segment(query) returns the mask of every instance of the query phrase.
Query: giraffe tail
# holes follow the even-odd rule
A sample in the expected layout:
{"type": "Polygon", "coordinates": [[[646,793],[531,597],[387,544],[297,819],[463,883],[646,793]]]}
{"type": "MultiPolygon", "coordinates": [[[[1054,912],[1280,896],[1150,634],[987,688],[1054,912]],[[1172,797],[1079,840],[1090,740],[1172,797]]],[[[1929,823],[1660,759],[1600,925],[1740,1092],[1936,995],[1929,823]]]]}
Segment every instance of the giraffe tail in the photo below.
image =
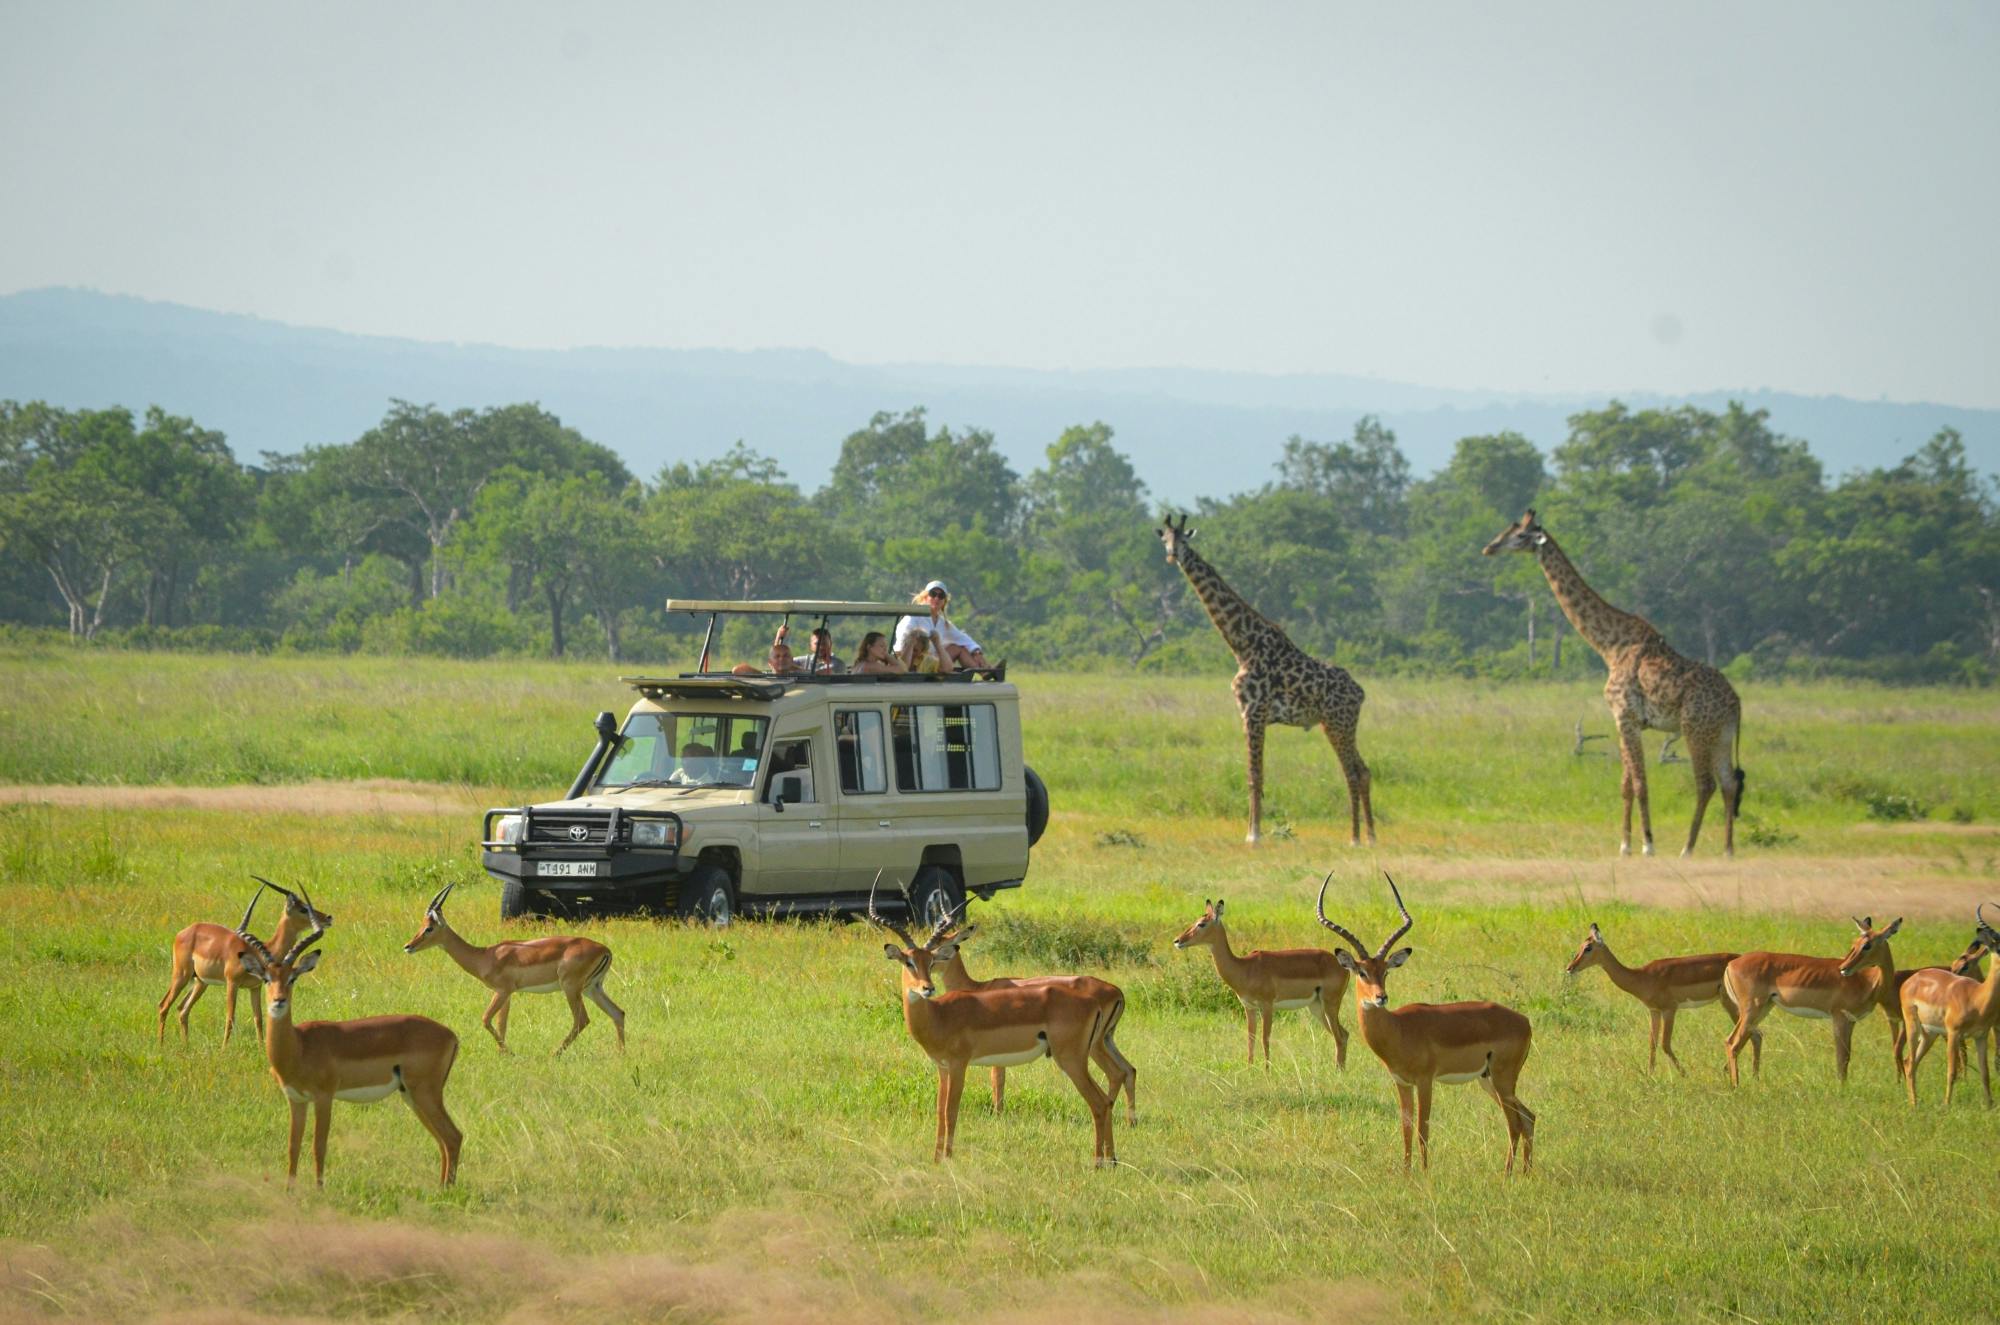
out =
{"type": "Polygon", "coordinates": [[[1740,763],[1741,733],[1740,720],[1733,734],[1732,769],[1736,783],[1734,813],[1740,816],[1747,787],[1747,776],[1740,763]]]}

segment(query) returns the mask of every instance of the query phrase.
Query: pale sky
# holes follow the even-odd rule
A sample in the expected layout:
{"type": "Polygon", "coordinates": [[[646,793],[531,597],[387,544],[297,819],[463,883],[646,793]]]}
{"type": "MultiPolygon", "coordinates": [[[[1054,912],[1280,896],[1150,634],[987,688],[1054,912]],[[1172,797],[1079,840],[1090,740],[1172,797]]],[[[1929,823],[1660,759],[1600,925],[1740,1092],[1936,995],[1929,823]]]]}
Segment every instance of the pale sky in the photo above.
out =
{"type": "Polygon", "coordinates": [[[0,292],[69,284],[345,331],[523,346],[815,347],[847,360],[1351,373],[1434,385],[1524,391],[1775,389],[2000,408],[2000,4],[1920,3],[1110,4],[146,4],[0,2],[0,292]]]}

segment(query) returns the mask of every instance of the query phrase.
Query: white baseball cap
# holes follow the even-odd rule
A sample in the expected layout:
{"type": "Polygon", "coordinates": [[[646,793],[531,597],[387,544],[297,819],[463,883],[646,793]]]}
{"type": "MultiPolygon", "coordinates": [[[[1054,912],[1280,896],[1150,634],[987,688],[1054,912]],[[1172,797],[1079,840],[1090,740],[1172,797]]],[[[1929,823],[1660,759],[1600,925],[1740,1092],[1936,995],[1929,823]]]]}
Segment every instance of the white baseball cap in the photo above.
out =
{"type": "Polygon", "coordinates": [[[949,597],[949,591],[944,583],[940,580],[933,579],[924,586],[922,592],[925,596],[934,591],[942,591],[949,597]]]}

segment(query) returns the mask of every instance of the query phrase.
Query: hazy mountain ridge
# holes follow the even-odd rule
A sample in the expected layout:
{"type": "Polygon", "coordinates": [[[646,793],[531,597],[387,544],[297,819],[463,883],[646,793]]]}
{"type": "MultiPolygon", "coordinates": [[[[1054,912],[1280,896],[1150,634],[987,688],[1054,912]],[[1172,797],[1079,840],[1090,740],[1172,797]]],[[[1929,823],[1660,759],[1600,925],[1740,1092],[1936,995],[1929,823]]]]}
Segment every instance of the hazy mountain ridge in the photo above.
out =
{"type": "MultiPolygon", "coordinates": [[[[1018,470],[1030,470],[1065,426],[1103,419],[1158,496],[1178,500],[1237,491],[1264,482],[1288,435],[1337,440],[1366,412],[1393,426],[1419,474],[1444,462],[1458,437],[1512,429],[1548,448],[1564,438],[1567,415],[1613,398],[1606,395],[1542,395],[1435,388],[1340,375],[1270,375],[1155,368],[1069,372],[982,366],[845,363],[817,350],[522,349],[365,336],[74,289],[42,289],[0,297],[0,398],[39,399],[74,407],[159,405],[224,431],[240,457],[350,440],[379,420],[391,396],[453,408],[535,399],[649,477],[665,462],[716,456],[738,439],[775,458],[806,488],[818,486],[837,456],[840,440],[878,411],[924,406],[935,423],[990,429],[1018,470]]],[[[1733,399],[1769,411],[1776,430],[1807,439],[1830,473],[1892,462],[1947,425],[1959,429],[1976,466],[2000,472],[2000,410],[1724,389],[1685,396],[1615,393],[1633,407],[1690,403],[1717,410],[1733,399]]]]}

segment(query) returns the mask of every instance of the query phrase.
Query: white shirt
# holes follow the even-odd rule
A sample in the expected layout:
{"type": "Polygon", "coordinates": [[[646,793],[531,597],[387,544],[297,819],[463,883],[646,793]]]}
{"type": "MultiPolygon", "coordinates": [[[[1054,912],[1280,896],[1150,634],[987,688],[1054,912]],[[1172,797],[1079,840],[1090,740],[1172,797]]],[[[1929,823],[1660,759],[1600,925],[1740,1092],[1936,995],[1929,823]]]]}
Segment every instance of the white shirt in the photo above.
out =
{"type": "Polygon", "coordinates": [[[979,652],[979,647],[971,637],[951,623],[947,617],[934,621],[927,612],[923,614],[904,617],[899,621],[892,646],[898,653],[903,652],[911,635],[935,633],[941,645],[957,645],[971,652],[979,652]]]}

